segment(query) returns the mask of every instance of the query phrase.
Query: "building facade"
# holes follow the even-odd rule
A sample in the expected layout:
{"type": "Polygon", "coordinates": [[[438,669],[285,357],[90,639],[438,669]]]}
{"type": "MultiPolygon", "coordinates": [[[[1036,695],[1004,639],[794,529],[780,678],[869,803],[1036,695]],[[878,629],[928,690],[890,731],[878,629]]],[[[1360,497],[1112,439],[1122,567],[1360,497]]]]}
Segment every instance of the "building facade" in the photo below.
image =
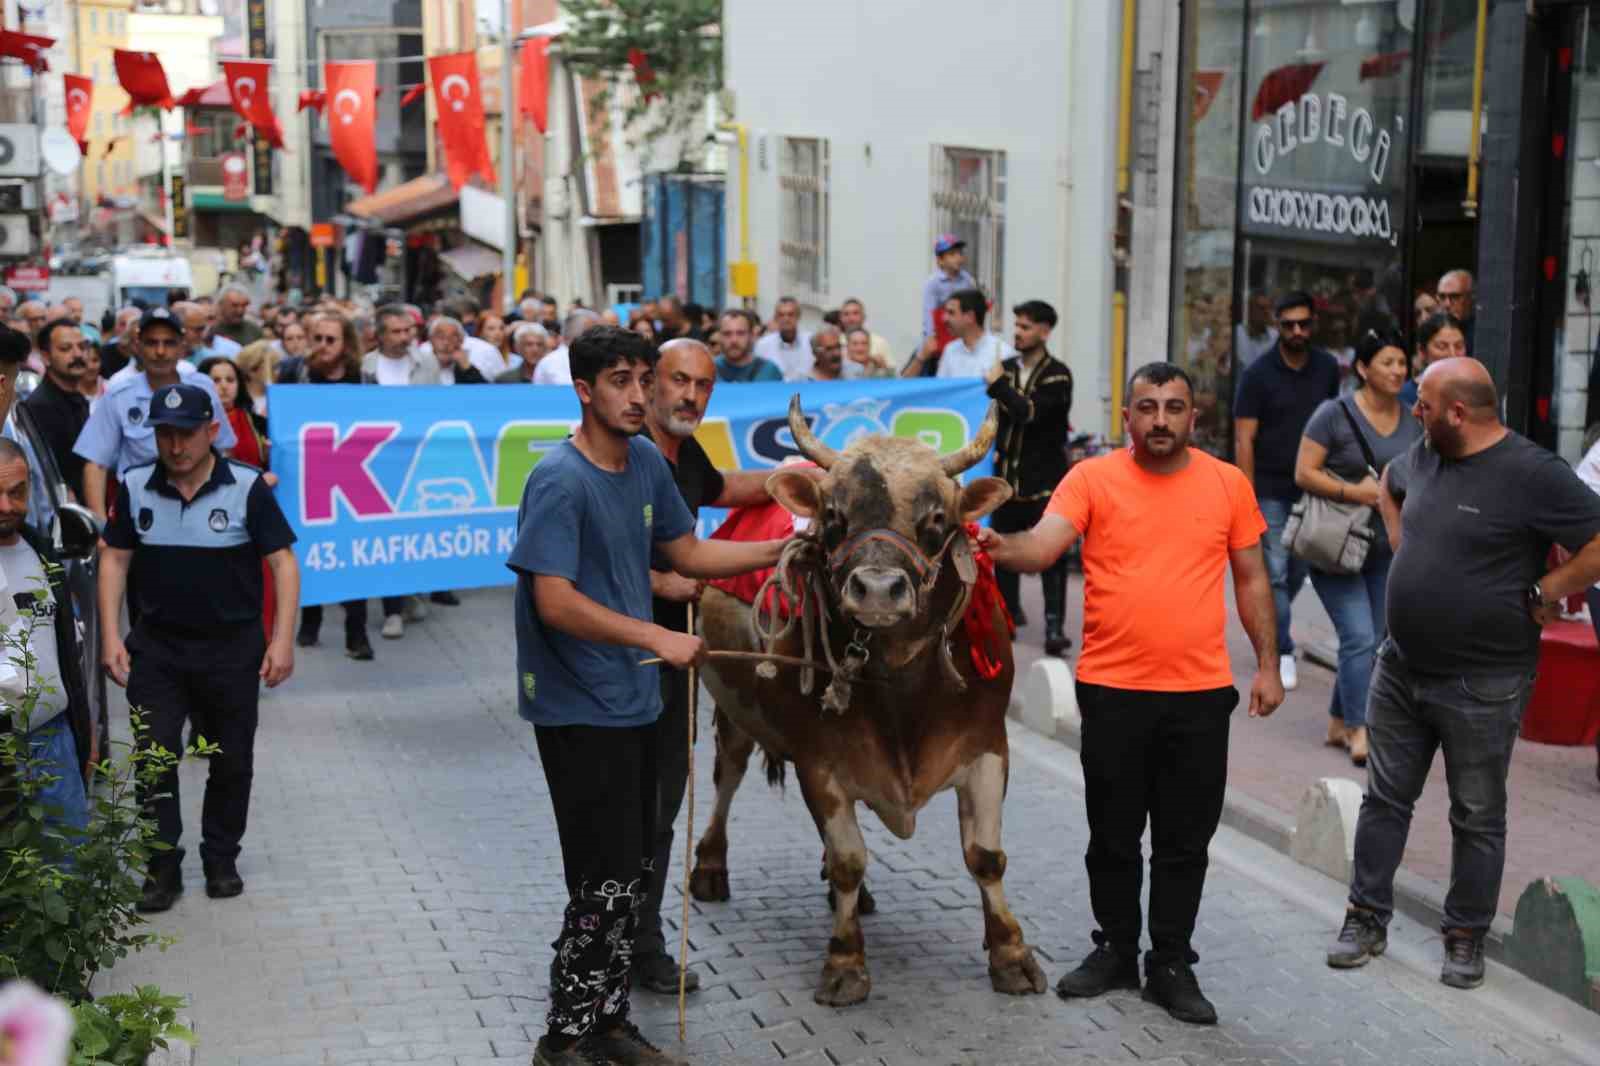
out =
{"type": "Polygon", "coordinates": [[[81,0],[76,4],[77,58],[74,69],[94,79],[89,130],[90,152],[83,158],[79,184],[81,197],[92,209],[102,198],[135,196],[138,192],[134,160],[133,121],[122,113],[128,99],[118,84],[113,63],[113,50],[127,47],[131,6],[128,0],[81,0]]]}

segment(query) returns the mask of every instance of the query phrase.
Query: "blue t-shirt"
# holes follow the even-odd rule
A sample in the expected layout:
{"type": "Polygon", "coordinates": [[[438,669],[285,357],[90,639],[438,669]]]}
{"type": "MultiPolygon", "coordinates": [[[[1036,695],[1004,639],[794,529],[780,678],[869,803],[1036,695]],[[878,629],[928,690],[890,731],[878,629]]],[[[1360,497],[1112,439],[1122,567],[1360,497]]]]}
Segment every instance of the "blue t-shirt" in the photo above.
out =
{"type": "Polygon", "coordinates": [[[651,441],[641,436],[630,439],[626,469],[614,473],[597,468],[568,439],[540,460],[526,483],[518,515],[518,539],[506,564],[518,574],[514,611],[518,654],[519,714],[536,725],[640,726],[654,722],[661,710],[658,668],[637,665],[645,656],[640,649],[579,639],[544,625],[534,604],[534,574],[570,579],[580,593],[610,610],[647,622],[653,620],[649,575],[652,544],[674,540],[692,531],[695,523],[676,486],[669,465],[651,441]]]}
{"type": "Polygon", "coordinates": [[[759,356],[752,356],[749,362],[741,366],[734,366],[724,357],[720,356],[715,359],[718,380],[723,382],[742,383],[783,380],[783,370],[772,362],[759,356]]]}

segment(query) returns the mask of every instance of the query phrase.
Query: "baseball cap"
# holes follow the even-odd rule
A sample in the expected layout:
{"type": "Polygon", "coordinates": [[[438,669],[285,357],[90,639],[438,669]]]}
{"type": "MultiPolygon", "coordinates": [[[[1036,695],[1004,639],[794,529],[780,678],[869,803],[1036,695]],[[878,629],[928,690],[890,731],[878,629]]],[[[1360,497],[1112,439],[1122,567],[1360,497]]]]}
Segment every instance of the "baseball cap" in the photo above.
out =
{"type": "Polygon", "coordinates": [[[168,425],[186,429],[192,429],[209,423],[213,418],[213,406],[210,396],[204,389],[197,386],[180,383],[162,387],[153,394],[146,423],[151,426],[168,425]]]}
{"type": "Polygon", "coordinates": [[[934,249],[934,255],[942,255],[954,249],[964,247],[966,242],[956,234],[950,233],[945,233],[938,236],[935,242],[934,249]]]}
{"type": "Polygon", "coordinates": [[[139,319],[138,333],[141,337],[146,329],[155,324],[165,324],[177,332],[181,336],[183,332],[183,325],[178,315],[170,307],[158,306],[146,310],[139,319]]]}

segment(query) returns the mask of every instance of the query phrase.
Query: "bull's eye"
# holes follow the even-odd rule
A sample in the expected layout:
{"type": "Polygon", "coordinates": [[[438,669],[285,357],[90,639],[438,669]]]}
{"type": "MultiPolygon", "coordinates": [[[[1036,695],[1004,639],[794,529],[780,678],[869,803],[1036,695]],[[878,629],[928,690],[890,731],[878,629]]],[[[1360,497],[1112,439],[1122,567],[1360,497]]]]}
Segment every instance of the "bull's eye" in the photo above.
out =
{"type": "Polygon", "coordinates": [[[931,553],[941,546],[947,534],[948,526],[948,519],[942,511],[936,511],[926,514],[919,524],[919,539],[924,550],[931,553]]]}
{"type": "Polygon", "coordinates": [[[843,540],[845,531],[845,521],[841,512],[830,506],[824,509],[821,522],[821,532],[824,542],[830,547],[835,546],[843,540]]]}

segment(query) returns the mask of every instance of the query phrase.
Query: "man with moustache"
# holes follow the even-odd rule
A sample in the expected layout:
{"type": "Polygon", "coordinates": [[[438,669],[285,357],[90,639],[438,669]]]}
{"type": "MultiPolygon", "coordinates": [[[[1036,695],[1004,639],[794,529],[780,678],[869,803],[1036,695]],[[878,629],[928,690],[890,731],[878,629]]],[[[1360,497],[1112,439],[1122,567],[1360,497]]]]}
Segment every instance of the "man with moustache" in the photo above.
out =
{"type": "Polygon", "coordinates": [[[1334,355],[1309,343],[1316,326],[1313,297],[1304,292],[1290,292],[1277,301],[1278,341],[1240,374],[1235,405],[1235,456],[1238,467],[1252,483],[1269,530],[1264,549],[1274,591],[1280,675],[1285,689],[1294,690],[1299,683],[1290,626],[1292,604],[1309,575],[1309,566],[1282,544],[1282,532],[1301,493],[1293,477],[1303,430],[1321,402],[1338,396],[1342,372],[1334,355]]]}
{"type": "MultiPolygon", "coordinates": [[[[718,472],[694,435],[702,420],[716,382],[715,364],[705,344],[687,338],[669,341],[661,347],[643,433],[656,444],[671,469],[674,482],[691,515],[697,519],[700,507],[736,508],[768,502],[765,484],[770,470],[718,472]]],[[[637,929],[633,961],[634,982],[655,993],[676,994],[678,986],[677,962],[667,953],[661,911],[672,855],[673,825],[685,793],[688,765],[685,743],[689,698],[686,672],[664,666],[661,670],[662,712],[657,724],[661,734],[657,757],[658,801],[653,874],[637,929]]],[[[688,633],[686,604],[697,601],[705,585],[669,570],[663,560],[654,560],[650,575],[654,622],[674,632],[688,633]]],[[[691,991],[699,988],[699,974],[689,971],[685,985],[691,991]]]]}
{"type": "Polygon", "coordinates": [[[805,380],[819,382],[843,380],[843,359],[844,343],[840,330],[830,325],[823,327],[811,335],[810,344],[813,355],[813,365],[805,380]]]}
{"type": "Polygon", "coordinates": [[[999,565],[1021,572],[1043,572],[1081,537],[1085,588],[1085,630],[1076,684],[1083,725],[1080,747],[1090,839],[1086,860],[1096,929],[1093,952],[1056,986],[1062,998],[1097,996],[1113,988],[1139,988],[1138,949],[1141,931],[1142,836],[1148,820],[1151,836],[1149,927],[1152,949],[1145,957],[1145,997],[1189,1024],[1215,1024],[1218,1015],[1195,980],[1192,941],[1208,863],[1207,848],[1220,820],[1226,783],[1230,715],[1239,701],[1226,648],[1225,570],[1232,569],[1238,612],[1258,660],[1248,705],[1251,718],[1269,716],[1285,698],[1278,674],[1271,586],[1259,542],[1266,527],[1248,483],[1237,469],[1187,445],[1196,419],[1192,383],[1181,367],[1158,361],[1136,370],[1128,384],[1124,417],[1133,446],[1076,464],[1058,486],[1038,523],[1028,532],[1006,535],[984,528],[977,539],[999,565]]]}
{"type": "MultiPolygon", "coordinates": [[[[664,746],[684,744],[684,735],[661,728],[661,678],[638,664],[647,654],[680,671],[705,659],[702,639],[658,624],[651,619],[651,555],[690,580],[731,576],[775,565],[783,542],[701,541],[663,453],[643,434],[651,407],[657,350],[644,337],[617,327],[597,324],[570,345],[570,367],[583,418],[575,434],[546,454],[527,480],[518,516],[518,537],[507,564],[517,575],[515,614],[520,715],[532,723],[553,808],[569,897],[552,967],[547,1030],[534,1051],[533,1066],[592,1066],[605,1061],[670,1065],[682,1062],[651,1045],[627,1016],[634,936],[656,866],[658,765],[664,746]]],[[[674,375],[684,391],[710,391],[703,365],[674,375]]],[[[687,401],[666,402],[669,417],[680,417],[687,401]]]]}
{"type": "Polygon", "coordinates": [[[38,343],[45,360],[46,375],[32,393],[23,401],[56,461],[57,467],[77,500],[84,499],[83,475],[85,461],[73,451],[74,445],[89,417],[89,400],[80,390],[79,381],[87,369],[85,354],[87,343],[80,329],[69,319],[63,318],[49,323],[40,330],[38,343]]]}
{"type": "Polygon", "coordinates": [[[724,382],[739,383],[783,380],[783,373],[776,363],[753,355],[751,346],[756,317],[747,310],[736,308],[723,311],[719,320],[722,354],[716,358],[717,379],[724,382]]]}
{"type": "Polygon", "coordinates": [[[1368,703],[1369,780],[1358,820],[1347,918],[1325,961],[1334,968],[1359,967],[1386,949],[1386,928],[1393,914],[1393,879],[1401,861],[1412,817],[1438,749],[1443,752],[1454,846],[1449,888],[1444,901],[1442,984],[1471,989],[1484,982],[1484,939],[1498,910],[1506,847],[1507,779],[1514,742],[1533,688],[1542,626],[1559,617],[1561,600],[1600,581],[1600,499],[1560,457],[1503,426],[1497,392],[1485,366],[1472,358],[1453,357],[1434,362],[1422,376],[1415,410],[1425,437],[1385,468],[1378,500],[1395,553],[1386,600],[1388,636],[1378,652],[1368,703]],[[1573,553],[1563,565],[1545,569],[1552,543],[1573,553]]]}
{"type": "Polygon", "coordinates": [[[784,296],[777,302],[772,319],[772,330],[756,340],[753,349],[755,357],[772,363],[780,369],[785,381],[803,381],[811,369],[812,357],[809,332],[799,329],[800,305],[794,297],[784,296]]]}

